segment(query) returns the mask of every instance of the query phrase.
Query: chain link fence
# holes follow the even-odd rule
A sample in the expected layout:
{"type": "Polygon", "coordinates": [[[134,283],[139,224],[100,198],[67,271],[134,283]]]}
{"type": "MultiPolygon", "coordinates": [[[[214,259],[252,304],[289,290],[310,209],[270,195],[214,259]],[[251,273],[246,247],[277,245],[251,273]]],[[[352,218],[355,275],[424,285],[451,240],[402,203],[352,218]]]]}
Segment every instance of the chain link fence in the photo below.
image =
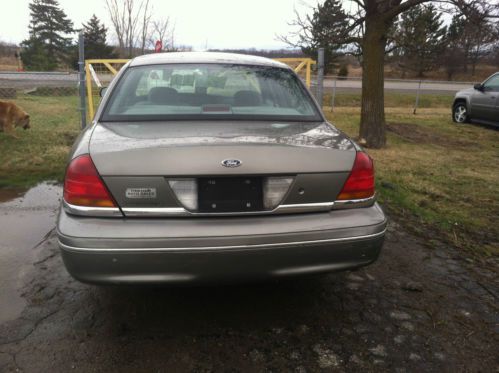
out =
{"type": "Polygon", "coordinates": [[[31,128],[30,132],[44,128],[64,128],[69,131],[80,129],[80,124],[77,115],[80,108],[78,104],[79,97],[78,84],[78,74],[75,72],[18,72],[0,71],[0,101],[12,102],[30,115],[31,128]],[[52,125],[56,127],[49,127],[52,125]]]}
{"type": "MultiPolygon", "coordinates": [[[[452,101],[456,92],[462,89],[473,87],[473,82],[459,82],[447,81],[403,79],[391,79],[387,78],[384,85],[385,107],[392,107],[398,106],[411,109],[415,115],[418,108],[439,107],[452,101]]],[[[322,80],[323,93],[322,98],[322,105],[327,110],[333,111],[337,108],[342,107],[360,107],[362,86],[362,77],[343,77],[328,75],[322,80]]],[[[314,75],[312,79],[311,91],[318,100],[319,98],[319,88],[321,81],[314,75]]]]}
{"type": "Polygon", "coordinates": [[[40,109],[49,102],[56,98],[62,98],[57,102],[68,105],[72,105],[74,110],[78,111],[77,100],[79,95],[78,88],[78,74],[75,72],[10,72],[0,71],[0,100],[5,101],[12,101],[23,106],[26,102],[37,103],[40,109]]]}
{"type": "MultiPolygon", "coordinates": [[[[85,100],[80,101],[79,76],[77,72],[0,72],[0,100],[9,100],[23,104],[27,100],[36,100],[40,103],[39,107],[43,107],[44,100],[51,98],[65,98],[59,102],[69,105],[74,105],[73,110],[77,112],[82,110],[81,104],[85,101],[86,123],[90,122],[101,100],[99,93],[101,88],[107,87],[118,71],[123,67],[127,60],[86,60],[84,66],[86,78],[82,81],[86,92],[85,100]]],[[[459,82],[420,80],[385,79],[385,101],[387,107],[394,107],[398,106],[406,108],[415,114],[420,107],[442,107],[452,102],[452,98],[457,91],[472,86],[473,82],[459,82]]],[[[360,107],[361,99],[362,81],[360,77],[342,77],[327,75],[322,79],[318,79],[318,75],[311,75],[309,70],[303,69],[298,73],[304,82],[309,82],[311,92],[318,98],[319,87],[322,83],[322,103],[326,111],[332,111],[341,107],[360,107]]],[[[295,61],[289,64],[295,68],[303,62],[295,61]]]]}
{"type": "Polygon", "coordinates": [[[78,83],[78,75],[74,72],[6,72],[0,71],[0,99],[14,99],[25,96],[39,97],[54,96],[78,96],[78,91],[77,87],[78,83]]]}

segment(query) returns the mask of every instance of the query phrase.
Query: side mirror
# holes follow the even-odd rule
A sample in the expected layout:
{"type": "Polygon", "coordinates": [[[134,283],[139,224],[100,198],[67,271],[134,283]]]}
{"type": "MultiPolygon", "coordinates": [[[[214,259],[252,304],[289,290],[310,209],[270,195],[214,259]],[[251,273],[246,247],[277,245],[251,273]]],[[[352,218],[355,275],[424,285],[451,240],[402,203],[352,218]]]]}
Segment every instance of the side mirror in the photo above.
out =
{"type": "Polygon", "coordinates": [[[483,91],[483,85],[480,83],[478,83],[474,85],[474,89],[479,91],[483,91]]]}
{"type": "Polygon", "coordinates": [[[108,87],[101,87],[99,91],[99,95],[101,98],[104,97],[104,96],[106,92],[108,87]]]}

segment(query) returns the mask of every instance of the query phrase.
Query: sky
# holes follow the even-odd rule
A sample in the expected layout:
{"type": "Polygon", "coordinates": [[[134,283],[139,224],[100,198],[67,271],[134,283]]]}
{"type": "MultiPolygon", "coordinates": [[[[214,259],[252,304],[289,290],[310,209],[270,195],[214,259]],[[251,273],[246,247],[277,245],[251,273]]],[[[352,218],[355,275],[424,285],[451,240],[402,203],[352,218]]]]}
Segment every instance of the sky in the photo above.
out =
{"type": "MultiPolygon", "coordinates": [[[[158,0],[151,0],[153,7],[153,18],[162,19],[169,17],[175,24],[175,43],[190,46],[197,50],[203,50],[207,48],[246,48],[269,49],[286,48],[285,44],[277,40],[277,35],[288,34],[292,29],[287,23],[294,19],[294,9],[304,14],[311,12],[311,7],[317,5],[317,0],[158,0]]],[[[0,41],[18,43],[27,38],[28,34],[28,26],[30,18],[28,5],[30,0],[9,1],[8,7],[2,7],[0,14],[0,41]]],[[[108,39],[113,41],[112,31],[105,0],[59,0],[59,3],[76,27],[81,27],[81,23],[86,22],[94,13],[109,27],[108,39]]]]}

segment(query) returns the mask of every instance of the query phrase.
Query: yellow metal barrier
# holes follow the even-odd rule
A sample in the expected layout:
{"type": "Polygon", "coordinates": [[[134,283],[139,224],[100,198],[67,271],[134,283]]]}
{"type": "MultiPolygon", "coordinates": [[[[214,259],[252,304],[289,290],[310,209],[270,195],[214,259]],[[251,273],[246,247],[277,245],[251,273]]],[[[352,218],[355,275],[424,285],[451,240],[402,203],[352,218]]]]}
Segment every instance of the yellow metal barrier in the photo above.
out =
{"type": "MultiPolygon", "coordinates": [[[[118,72],[129,60],[127,59],[90,59],[85,61],[86,83],[88,114],[89,121],[93,120],[95,112],[95,108],[99,95],[100,88],[104,86],[102,83],[109,83],[118,72]],[[97,100],[93,101],[95,97],[97,100]]],[[[297,74],[304,74],[307,87],[310,88],[311,80],[311,66],[317,62],[309,58],[277,58],[274,60],[282,62],[292,67],[297,74]]]]}
{"type": "Polygon", "coordinates": [[[101,83],[109,83],[121,68],[123,66],[130,60],[127,59],[90,59],[85,61],[86,83],[88,114],[88,122],[92,120],[94,116],[100,88],[106,86],[101,83]],[[95,97],[97,100],[93,101],[95,97]]]}
{"type": "Polygon", "coordinates": [[[276,61],[282,62],[294,68],[295,73],[300,74],[305,67],[305,81],[308,88],[310,88],[311,82],[311,66],[317,63],[310,58],[275,58],[276,61]]]}

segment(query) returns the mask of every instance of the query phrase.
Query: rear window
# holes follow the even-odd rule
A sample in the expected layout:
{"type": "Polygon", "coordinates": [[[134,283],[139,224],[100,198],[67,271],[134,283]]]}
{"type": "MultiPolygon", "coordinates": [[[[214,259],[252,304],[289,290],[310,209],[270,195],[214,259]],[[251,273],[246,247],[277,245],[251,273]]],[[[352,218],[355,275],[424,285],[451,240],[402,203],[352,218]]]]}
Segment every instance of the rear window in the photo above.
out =
{"type": "Polygon", "coordinates": [[[320,116],[309,95],[294,73],[286,69],[267,67],[224,64],[167,64],[132,67],[127,70],[113,90],[103,113],[101,121],[134,121],[188,119],[289,120],[304,121],[319,121],[320,116]]]}

